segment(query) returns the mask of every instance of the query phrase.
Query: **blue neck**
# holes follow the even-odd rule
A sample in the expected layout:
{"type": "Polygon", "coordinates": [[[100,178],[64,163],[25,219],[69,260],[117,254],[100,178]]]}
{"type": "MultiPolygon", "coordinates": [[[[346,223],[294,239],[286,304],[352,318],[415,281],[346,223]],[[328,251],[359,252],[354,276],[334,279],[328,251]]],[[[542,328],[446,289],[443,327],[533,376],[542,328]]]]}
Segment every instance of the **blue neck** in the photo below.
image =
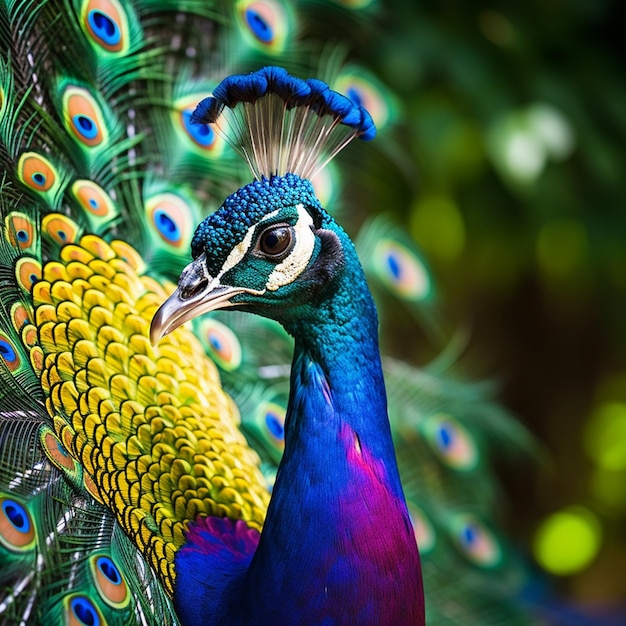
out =
{"type": "Polygon", "coordinates": [[[325,470],[329,467],[325,457],[329,450],[320,446],[319,436],[330,446],[338,428],[345,424],[355,431],[375,456],[383,461],[389,470],[389,487],[395,495],[402,496],[402,491],[397,469],[387,412],[387,402],[378,344],[378,319],[374,303],[359,265],[349,258],[346,271],[335,295],[318,308],[318,316],[315,321],[295,320],[286,328],[296,338],[291,378],[290,404],[287,415],[285,448],[290,451],[286,463],[294,456],[298,463],[302,455],[310,455],[310,461],[321,461],[325,470]]]}
{"type": "Polygon", "coordinates": [[[334,295],[316,307],[314,319],[303,316],[284,324],[296,339],[286,426],[285,453],[279,470],[261,539],[244,583],[251,606],[243,608],[242,623],[293,623],[297,616],[305,616],[308,623],[357,623],[419,624],[423,606],[418,554],[400,483],[387,414],[386,396],[379,354],[376,310],[351,242],[340,232],[345,259],[344,270],[334,295]]]}
{"type": "MultiPolygon", "coordinates": [[[[260,541],[249,566],[247,559],[237,560],[237,574],[233,575],[233,563],[223,565],[231,573],[223,583],[209,582],[210,587],[224,585],[217,600],[187,598],[188,582],[180,596],[182,611],[195,601],[195,616],[215,615],[215,624],[371,623],[423,625],[423,603],[419,557],[398,474],[387,415],[386,398],[378,347],[376,311],[352,243],[339,231],[345,263],[324,301],[283,323],[296,340],[291,379],[291,390],[285,429],[285,448],[260,541]]],[[[187,568],[178,560],[178,585],[184,572],[201,569],[190,560],[187,568]]]]}

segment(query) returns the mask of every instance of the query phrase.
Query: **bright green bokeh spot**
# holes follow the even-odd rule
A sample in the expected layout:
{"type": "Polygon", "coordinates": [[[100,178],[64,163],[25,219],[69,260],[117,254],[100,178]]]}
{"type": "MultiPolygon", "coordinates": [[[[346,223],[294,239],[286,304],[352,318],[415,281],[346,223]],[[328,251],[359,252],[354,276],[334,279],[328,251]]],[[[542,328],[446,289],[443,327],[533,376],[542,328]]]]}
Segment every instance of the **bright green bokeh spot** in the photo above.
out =
{"type": "Polygon", "coordinates": [[[536,245],[536,254],[539,265],[543,272],[554,278],[560,278],[572,275],[585,264],[588,247],[588,241],[585,229],[579,221],[569,218],[554,219],[545,223],[538,235],[536,245]]]}
{"type": "Polygon", "coordinates": [[[626,404],[617,402],[608,402],[597,408],[589,421],[584,434],[584,440],[585,448],[592,459],[602,468],[615,471],[626,469],[626,404]]]}
{"type": "Polygon", "coordinates": [[[452,260],[459,256],[463,250],[465,243],[465,228],[462,217],[456,205],[451,199],[441,196],[431,196],[420,199],[414,206],[411,216],[411,222],[412,234],[423,249],[445,260],[452,260]]]}
{"type": "Polygon", "coordinates": [[[574,574],[586,568],[596,555],[601,545],[601,530],[600,523],[592,512],[582,507],[570,507],[548,517],[539,528],[535,535],[533,549],[536,560],[547,571],[557,575],[569,575],[574,574]]]}

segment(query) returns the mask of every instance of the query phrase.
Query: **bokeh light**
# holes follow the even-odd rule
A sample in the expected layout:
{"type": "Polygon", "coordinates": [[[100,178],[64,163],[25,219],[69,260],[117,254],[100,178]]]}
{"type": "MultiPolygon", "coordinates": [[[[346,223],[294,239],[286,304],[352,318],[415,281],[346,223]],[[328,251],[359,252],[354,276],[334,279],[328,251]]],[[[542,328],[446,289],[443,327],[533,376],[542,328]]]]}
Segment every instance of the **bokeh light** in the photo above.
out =
{"type": "Polygon", "coordinates": [[[582,507],[571,507],[550,515],[541,525],[536,533],[534,541],[534,553],[537,560],[544,569],[556,575],[571,575],[585,568],[597,554],[601,544],[601,526],[595,515],[590,511],[582,507]]]}

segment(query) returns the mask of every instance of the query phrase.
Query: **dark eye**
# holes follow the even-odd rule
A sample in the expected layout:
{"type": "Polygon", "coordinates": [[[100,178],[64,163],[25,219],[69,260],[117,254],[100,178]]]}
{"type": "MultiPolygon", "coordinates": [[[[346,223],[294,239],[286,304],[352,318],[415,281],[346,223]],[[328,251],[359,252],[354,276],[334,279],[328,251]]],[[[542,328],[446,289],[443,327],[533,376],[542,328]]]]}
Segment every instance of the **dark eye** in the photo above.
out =
{"type": "Polygon", "coordinates": [[[258,249],[267,257],[279,257],[290,248],[292,241],[292,230],[290,226],[286,225],[280,225],[269,228],[261,234],[258,245],[258,249]]]}

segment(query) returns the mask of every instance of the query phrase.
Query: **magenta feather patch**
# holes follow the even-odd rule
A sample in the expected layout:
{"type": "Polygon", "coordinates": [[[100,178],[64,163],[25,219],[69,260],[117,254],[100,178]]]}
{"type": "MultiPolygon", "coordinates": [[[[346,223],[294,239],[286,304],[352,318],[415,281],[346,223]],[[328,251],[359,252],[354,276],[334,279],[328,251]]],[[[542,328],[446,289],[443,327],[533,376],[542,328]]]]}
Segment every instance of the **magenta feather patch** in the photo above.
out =
{"type": "Polygon", "coordinates": [[[233,520],[229,518],[207,517],[198,517],[195,523],[190,524],[189,529],[186,535],[187,541],[184,550],[196,550],[204,554],[216,556],[230,554],[230,559],[239,560],[247,560],[255,552],[261,534],[255,529],[251,528],[242,520],[233,520]]]}

